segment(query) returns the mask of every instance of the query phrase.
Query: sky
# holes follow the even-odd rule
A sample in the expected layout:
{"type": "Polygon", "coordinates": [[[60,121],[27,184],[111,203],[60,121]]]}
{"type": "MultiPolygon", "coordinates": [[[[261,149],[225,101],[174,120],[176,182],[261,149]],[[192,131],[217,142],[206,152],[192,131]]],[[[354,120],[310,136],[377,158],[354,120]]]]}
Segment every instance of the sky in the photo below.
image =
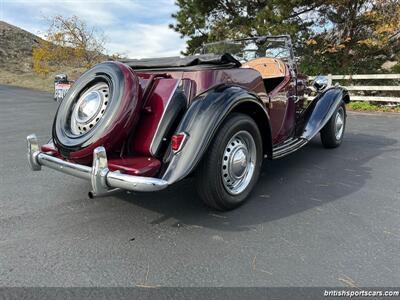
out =
{"type": "Polygon", "coordinates": [[[88,24],[104,32],[107,38],[106,47],[108,54],[119,53],[131,58],[159,57],[180,55],[181,51],[185,49],[185,40],[180,38],[180,34],[169,28],[168,24],[175,22],[171,15],[179,9],[172,0],[91,0],[87,1],[69,0],[0,0],[0,20],[19,27],[42,37],[48,26],[46,18],[56,15],[67,17],[75,15],[88,24]]]}

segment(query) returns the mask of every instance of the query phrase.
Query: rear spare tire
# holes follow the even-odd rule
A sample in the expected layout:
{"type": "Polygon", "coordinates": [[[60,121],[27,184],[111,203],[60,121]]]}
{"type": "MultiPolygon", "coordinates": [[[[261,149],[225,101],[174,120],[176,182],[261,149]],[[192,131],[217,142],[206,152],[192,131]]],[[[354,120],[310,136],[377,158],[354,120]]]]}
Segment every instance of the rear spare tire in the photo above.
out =
{"type": "Polygon", "coordinates": [[[94,149],[99,146],[103,146],[109,151],[120,149],[123,141],[132,130],[137,121],[142,104],[138,77],[128,66],[117,62],[105,62],[97,65],[83,74],[73,85],[59,106],[54,120],[52,133],[55,146],[64,157],[80,163],[90,163],[94,149]]]}

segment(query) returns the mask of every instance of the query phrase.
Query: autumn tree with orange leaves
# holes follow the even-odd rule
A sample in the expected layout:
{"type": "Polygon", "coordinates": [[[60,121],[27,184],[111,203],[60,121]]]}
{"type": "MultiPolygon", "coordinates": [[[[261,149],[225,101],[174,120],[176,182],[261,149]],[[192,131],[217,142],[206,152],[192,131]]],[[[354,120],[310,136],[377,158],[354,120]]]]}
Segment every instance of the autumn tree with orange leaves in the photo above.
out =
{"type": "Polygon", "coordinates": [[[104,51],[105,39],[104,35],[93,27],[88,27],[86,23],[75,16],[68,18],[60,16],[55,16],[49,20],[49,27],[45,34],[45,39],[40,41],[38,46],[33,49],[33,68],[36,73],[45,74],[57,70],[61,66],[80,67],[89,68],[95,64],[105,59],[104,51]]]}
{"type": "Polygon", "coordinates": [[[322,32],[314,34],[307,42],[303,50],[302,68],[309,73],[357,73],[376,72],[380,70],[382,64],[387,61],[399,62],[400,56],[400,4],[398,0],[380,0],[376,1],[364,0],[327,0],[321,10],[322,22],[326,27],[322,32]]]}

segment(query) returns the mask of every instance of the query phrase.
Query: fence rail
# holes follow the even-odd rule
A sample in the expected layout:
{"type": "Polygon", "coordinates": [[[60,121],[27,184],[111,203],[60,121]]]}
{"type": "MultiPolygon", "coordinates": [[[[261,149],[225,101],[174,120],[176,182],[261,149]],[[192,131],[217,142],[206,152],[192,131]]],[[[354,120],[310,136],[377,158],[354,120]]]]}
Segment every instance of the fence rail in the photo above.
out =
{"type": "MultiPolygon", "coordinates": [[[[364,74],[344,75],[333,75],[329,74],[328,77],[330,76],[332,80],[351,80],[378,79],[400,79],[400,74],[364,74]]],[[[317,76],[309,76],[309,79],[313,80],[317,76]]]]}
{"type": "MultiPolygon", "coordinates": [[[[400,103],[400,94],[395,92],[400,92],[400,83],[397,85],[390,85],[392,86],[384,85],[343,85],[350,93],[350,99],[353,101],[365,101],[388,102],[393,102],[400,103]],[[360,95],[355,94],[354,92],[361,92],[364,91],[375,91],[394,92],[392,96],[380,96],[376,95],[372,96],[360,95]]],[[[336,75],[327,74],[329,87],[335,83],[332,81],[342,80],[347,80],[351,82],[353,80],[400,80],[400,74],[366,74],[344,75],[336,75]]],[[[314,80],[317,76],[311,76],[307,78],[310,80],[314,80]]]]}

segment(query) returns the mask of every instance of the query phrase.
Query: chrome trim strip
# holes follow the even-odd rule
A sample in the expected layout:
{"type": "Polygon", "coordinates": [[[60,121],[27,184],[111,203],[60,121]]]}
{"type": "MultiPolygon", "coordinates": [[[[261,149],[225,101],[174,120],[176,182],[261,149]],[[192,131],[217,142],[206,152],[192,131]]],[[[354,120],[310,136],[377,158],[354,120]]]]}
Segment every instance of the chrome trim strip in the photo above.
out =
{"type": "Polygon", "coordinates": [[[165,188],[170,184],[166,181],[161,179],[123,174],[118,171],[109,171],[107,161],[106,151],[104,147],[99,147],[94,150],[93,157],[93,167],[73,163],[60,159],[39,151],[39,146],[35,135],[31,135],[27,137],[28,145],[28,160],[32,170],[37,171],[41,169],[41,166],[46,166],[52,169],[80,178],[85,179],[91,182],[91,191],[92,195],[99,195],[106,194],[115,189],[122,189],[142,192],[157,191],[165,188]]]}
{"type": "Polygon", "coordinates": [[[272,158],[275,159],[283,157],[290,154],[299,149],[308,143],[308,141],[304,139],[300,138],[296,138],[292,140],[287,144],[273,148],[273,154],[272,158]]]}

